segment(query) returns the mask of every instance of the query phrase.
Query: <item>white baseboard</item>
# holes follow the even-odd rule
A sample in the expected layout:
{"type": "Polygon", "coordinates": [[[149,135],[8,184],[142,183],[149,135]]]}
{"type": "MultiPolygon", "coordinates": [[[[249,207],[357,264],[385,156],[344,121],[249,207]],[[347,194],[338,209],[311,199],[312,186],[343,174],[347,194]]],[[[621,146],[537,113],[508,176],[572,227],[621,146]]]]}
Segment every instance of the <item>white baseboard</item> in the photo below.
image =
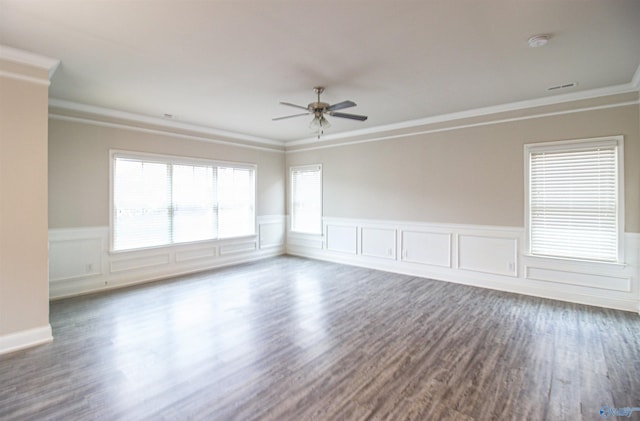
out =
{"type": "Polygon", "coordinates": [[[625,233],[625,262],[618,264],[568,261],[527,256],[523,251],[524,228],[442,224],[432,224],[401,221],[387,221],[338,218],[323,218],[323,236],[310,236],[288,232],[287,249],[288,254],[450,282],[558,300],[635,312],[640,312],[640,233],[625,233]]]}
{"type": "Polygon", "coordinates": [[[51,326],[48,324],[45,326],[39,327],[0,336],[0,355],[43,344],[51,342],[53,339],[51,326]]]}

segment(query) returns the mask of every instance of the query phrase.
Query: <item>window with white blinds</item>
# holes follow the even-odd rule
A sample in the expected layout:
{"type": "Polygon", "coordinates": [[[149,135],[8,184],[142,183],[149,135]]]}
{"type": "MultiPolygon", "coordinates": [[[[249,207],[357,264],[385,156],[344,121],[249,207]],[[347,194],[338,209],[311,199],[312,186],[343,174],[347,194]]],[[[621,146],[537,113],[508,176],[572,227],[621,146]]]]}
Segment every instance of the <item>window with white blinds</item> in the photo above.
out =
{"type": "Polygon", "coordinates": [[[611,262],[617,262],[620,257],[620,242],[623,206],[622,193],[622,137],[614,137],[578,141],[556,142],[531,145],[526,145],[527,189],[527,213],[530,254],[534,255],[611,262]]]}
{"type": "Polygon", "coordinates": [[[251,235],[255,234],[255,167],[249,165],[216,163],[212,161],[194,160],[186,158],[120,153],[112,153],[112,250],[116,251],[136,249],[180,243],[251,235]]]}
{"type": "Polygon", "coordinates": [[[304,233],[318,234],[322,233],[322,165],[310,165],[308,166],[291,167],[290,171],[291,219],[291,230],[304,233]]]}

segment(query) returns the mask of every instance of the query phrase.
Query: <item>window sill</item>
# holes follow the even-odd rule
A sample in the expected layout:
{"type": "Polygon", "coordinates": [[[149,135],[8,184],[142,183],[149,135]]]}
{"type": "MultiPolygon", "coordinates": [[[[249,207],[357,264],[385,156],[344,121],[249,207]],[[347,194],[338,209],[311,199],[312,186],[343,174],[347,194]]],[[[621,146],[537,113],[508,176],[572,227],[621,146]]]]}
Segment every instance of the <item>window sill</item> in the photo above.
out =
{"type": "Polygon", "coordinates": [[[619,269],[625,269],[628,265],[623,262],[613,262],[590,260],[571,258],[549,256],[535,255],[524,253],[523,258],[531,262],[550,262],[580,266],[586,266],[602,268],[619,269]]]}
{"type": "Polygon", "coordinates": [[[180,248],[200,245],[209,243],[216,244],[233,243],[233,242],[256,238],[258,234],[251,234],[235,237],[230,237],[211,239],[207,239],[187,242],[183,242],[136,248],[120,250],[109,250],[109,255],[118,255],[122,254],[143,252],[157,250],[175,248],[180,248]]]}
{"type": "Polygon", "coordinates": [[[310,232],[296,231],[290,230],[289,229],[288,234],[301,236],[310,237],[315,237],[319,238],[323,237],[323,233],[314,233],[310,232]]]}

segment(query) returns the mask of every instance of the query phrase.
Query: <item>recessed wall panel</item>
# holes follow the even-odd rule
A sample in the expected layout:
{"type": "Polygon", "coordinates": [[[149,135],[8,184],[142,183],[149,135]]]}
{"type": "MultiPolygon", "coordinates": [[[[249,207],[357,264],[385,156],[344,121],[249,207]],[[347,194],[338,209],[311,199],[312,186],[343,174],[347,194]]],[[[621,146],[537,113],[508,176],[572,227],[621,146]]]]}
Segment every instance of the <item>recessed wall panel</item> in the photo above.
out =
{"type": "Polygon", "coordinates": [[[367,227],[361,229],[361,255],[389,259],[396,259],[396,229],[365,228],[367,227]]]}
{"type": "Polygon", "coordinates": [[[285,227],[283,223],[277,222],[272,223],[263,223],[259,225],[259,240],[260,248],[275,247],[284,245],[284,235],[285,227]]]}
{"type": "Polygon", "coordinates": [[[458,268],[460,269],[502,275],[513,276],[517,276],[516,264],[517,260],[517,238],[509,238],[485,236],[479,236],[462,234],[458,236],[458,268]]]}
{"type": "Polygon", "coordinates": [[[101,266],[102,244],[101,238],[91,238],[89,239],[77,239],[58,241],[50,241],[49,248],[49,277],[51,281],[75,278],[83,276],[95,275],[100,274],[102,270],[101,266]]]}
{"type": "Polygon", "coordinates": [[[355,254],[357,253],[357,230],[355,226],[327,225],[327,250],[355,254]]]}
{"type": "Polygon", "coordinates": [[[419,232],[417,231],[402,231],[402,260],[408,262],[447,267],[451,267],[451,234],[447,233],[419,232]]]}

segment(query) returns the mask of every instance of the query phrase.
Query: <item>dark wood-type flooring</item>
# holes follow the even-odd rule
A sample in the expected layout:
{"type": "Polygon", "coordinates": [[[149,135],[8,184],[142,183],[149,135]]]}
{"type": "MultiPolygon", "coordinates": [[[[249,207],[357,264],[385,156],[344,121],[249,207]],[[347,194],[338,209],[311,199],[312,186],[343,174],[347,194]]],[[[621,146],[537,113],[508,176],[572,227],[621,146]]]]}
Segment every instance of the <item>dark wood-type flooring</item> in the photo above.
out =
{"type": "Polygon", "coordinates": [[[200,273],[125,289],[51,302],[51,320],[55,341],[49,344],[0,357],[0,420],[84,420],[193,419],[216,420],[575,420],[597,420],[600,407],[640,407],[640,318],[637,314],[547,300],[348,266],[284,256],[243,265],[200,273]]]}

